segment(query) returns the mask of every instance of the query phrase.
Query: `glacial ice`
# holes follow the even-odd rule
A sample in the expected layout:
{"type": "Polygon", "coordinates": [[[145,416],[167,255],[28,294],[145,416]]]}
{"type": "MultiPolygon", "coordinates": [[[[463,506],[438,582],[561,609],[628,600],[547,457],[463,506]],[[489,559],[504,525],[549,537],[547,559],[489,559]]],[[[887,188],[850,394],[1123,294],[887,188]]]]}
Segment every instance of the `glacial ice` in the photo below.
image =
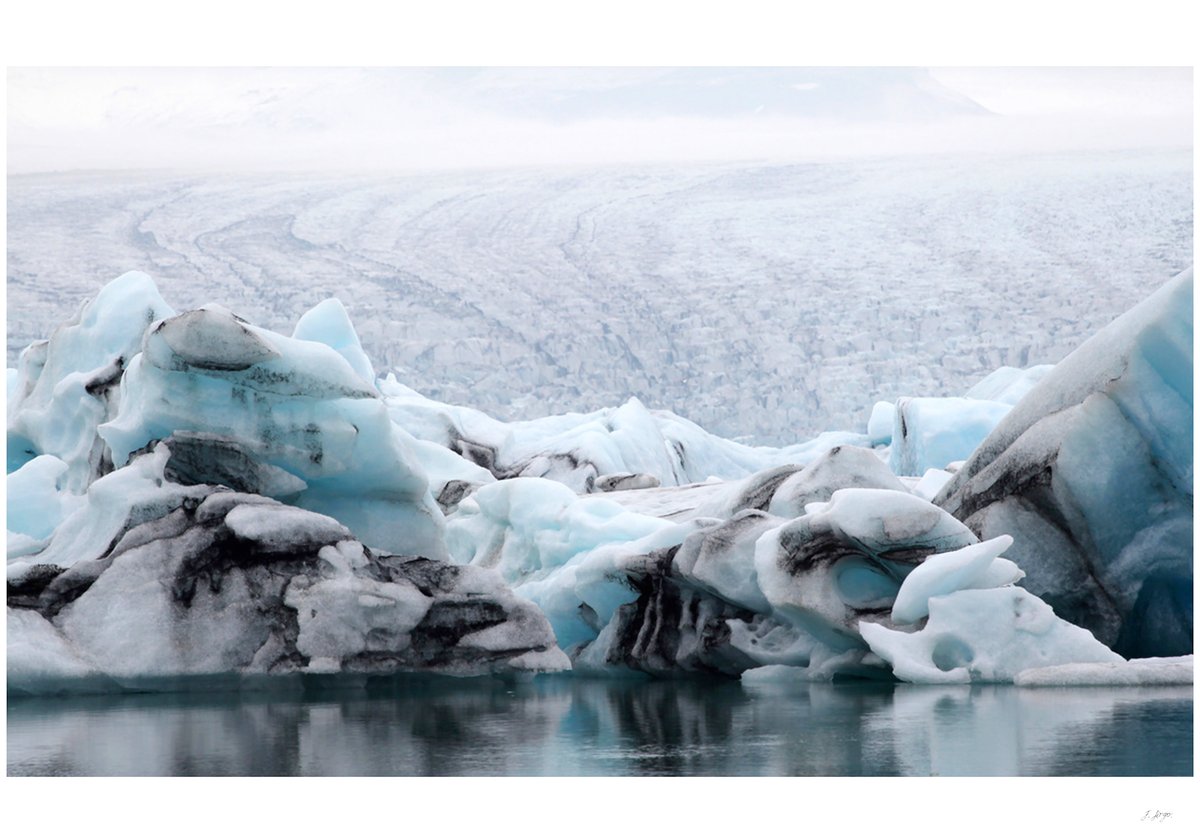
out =
{"type": "Polygon", "coordinates": [[[1033,453],[1052,453],[1056,478],[1081,511],[1048,520],[1034,508],[1004,509],[1007,478],[977,461],[1002,433],[1060,376],[1060,368],[1002,369],[961,398],[902,398],[875,406],[866,434],[834,432],[788,447],[753,447],[716,437],[677,415],[630,400],[618,407],[506,424],[471,408],[432,401],[389,377],[378,381],[343,306],[332,298],[306,312],[290,337],[251,325],[217,304],[175,315],[143,275],[124,275],[10,375],[9,536],[10,684],[31,692],[73,679],[107,687],[187,675],[439,671],[454,673],[564,669],[608,673],[740,675],[768,666],[810,681],[842,675],[927,682],[1010,681],[1041,667],[1124,662],[1103,635],[1029,581],[1075,582],[1080,545],[1118,554],[1098,571],[1124,600],[1083,616],[1108,627],[1109,612],[1130,606],[1122,634],[1174,639],[1180,628],[1179,591],[1156,570],[1138,592],[1150,551],[1166,550],[1154,563],[1180,577],[1183,528],[1190,540],[1190,446],[1153,430],[1162,411],[1179,420],[1180,379],[1182,325],[1150,339],[1109,385],[1124,414],[1088,397],[1082,427],[1059,409],[1034,418],[1033,453]],[[956,519],[948,500],[965,484],[985,500],[986,517],[956,519]],[[1120,463],[1130,480],[1119,492],[1086,480],[1088,465],[1120,463]],[[1123,435],[1134,422],[1144,443],[1111,454],[1105,434],[1123,435]],[[1101,528],[1089,543],[1055,530],[1059,521],[1101,528]],[[1160,504],[1162,515],[1128,511],[1138,498],[1160,504]],[[53,388],[46,371],[64,372],[65,389],[53,388]],[[36,435],[38,422],[58,429],[57,437],[36,435]],[[140,313],[136,335],[121,307],[140,313]]]}
{"type": "Polygon", "coordinates": [[[863,621],[858,628],[871,650],[890,663],[895,676],[904,681],[924,683],[1012,682],[1020,672],[1033,668],[1072,663],[1120,663],[1124,659],[1096,640],[1090,632],[1060,619],[1046,603],[1019,587],[1008,586],[999,588],[961,590],[928,599],[929,619],[923,628],[914,632],[906,632],[863,621]]]}
{"type": "Polygon", "coordinates": [[[1056,616],[1052,608],[1036,596],[1015,585],[1025,575],[1014,563],[998,555],[1013,545],[1012,537],[1005,535],[926,557],[905,576],[891,602],[891,627],[875,621],[859,621],[858,630],[870,650],[889,664],[893,675],[900,680],[922,683],[1014,682],[1022,672],[1057,666],[1078,667],[1089,663],[1125,664],[1125,660],[1098,641],[1091,633],[1056,616]]]}
{"type": "Polygon", "coordinates": [[[496,569],[511,584],[542,577],[584,552],[612,543],[630,543],[661,529],[666,525],[660,520],[627,511],[618,504],[603,496],[579,496],[558,482],[535,478],[516,478],[482,487],[462,502],[447,527],[447,541],[451,554],[461,563],[496,569]]]}
{"type": "Polygon", "coordinates": [[[653,477],[661,486],[678,486],[702,482],[712,477],[723,479],[743,478],[768,467],[807,464],[836,445],[869,446],[867,436],[851,432],[829,432],[809,441],[784,447],[752,447],[713,435],[670,411],[650,410],[634,397],[621,406],[583,414],[568,414],[506,424],[474,409],[433,401],[398,383],[392,374],[378,383],[394,421],[415,437],[444,447],[487,469],[495,478],[532,477],[552,479],[579,493],[610,489],[596,486],[600,477],[622,475],[653,477]]]}
{"type": "Polygon", "coordinates": [[[69,466],[62,460],[52,455],[39,455],[7,475],[7,529],[10,534],[22,535],[38,540],[49,537],[62,521],[80,505],[80,496],[70,493],[64,485],[69,466]]]}
{"type": "Polygon", "coordinates": [[[581,670],[641,670],[656,673],[689,670],[735,673],[762,663],[783,661],[829,677],[843,666],[858,670],[870,652],[856,638],[855,617],[883,602],[922,553],[975,541],[969,531],[932,505],[899,490],[841,489],[846,477],[855,474],[856,461],[834,458],[817,471],[809,487],[822,509],[793,520],[766,512],[783,487],[782,479],[801,471],[770,469],[742,481],[696,487],[710,492],[687,516],[668,519],[634,512],[613,501],[613,496],[658,494],[677,498],[689,488],[664,488],[582,497],[547,479],[516,478],[481,487],[448,520],[447,537],[455,561],[499,569],[516,593],[536,603],[549,618],[559,642],[581,670]],[[805,522],[817,537],[797,540],[781,529],[805,522]]]}
{"type": "Polygon", "coordinates": [[[129,272],[106,284],[95,298],[85,303],[73,319],[57,328],[48,340],[32,344],[21,353],[15,385],[10,375],[8,412],[8,472],[37,455],[53,455],[67,464],[66,487],[73,493],[82,493],[90,481],[106,472],[104,445],[97,435],[98,427],[115,415],[118,386],[128,363],[138,353],[145,330],[154,321],[176,314],[161,297],[151,278],[140,272],[129,272]]]}
{"type": "Polygon", "coordinates": [[[9,692],[34,694],[51,693],[71,683],[93,687],[97,684],[110,683],[98,668],[87,660],[84,654],[76,650],[61,632],[37,611],[26,609],[15,609],[9,605],[6,616],[7,648],[7,683],[9,692]]]}
{"type": "Polygon", "coordinates": [[[837,637],[836,645],[851,646],[857,630],[858,619],[864,614],[890,608],[906,575],[927,556],[976,543],[969,529],[929,503],[901,491],[870,489],[842,489],[833,493],[831,500],[763,535],[756,543],[755,562],[758,583],[774,612],[819,635],[825,642],[837,637]],[[814,626],[814,616],[822,619],[814,626]]]}
{"type": "Polygon", "coordinates": [[[963,396],[970,399],[985,400],[1015,405],[1039,382],[1053,369],[1054,365],[1036,365],[1023,369],[1005,366],[994,371],[968,390],[963,396]]]}
{"type": "Polygon", "coordinates": [[[483,487],[461,503],[448,522],[447,541],[452,558],[459,563],[494,569],[523,597],[529,598],[546,614],[563,649],[591,640],[619,606],[636,597],[620,574],[624,560],[679,543],[692,527],[627,511],[606,496],[579,496],[557,482],[534,478],[516,478],[483,487]]]}
{"type": "Polygon", "coordinates": [[[1177,657],[1147,658],[1115,663],[1073,663],[1026,669],[1018,673],[1014,681],[1018,686],[1135,686],[1192,685],[1194,680],[1193,655],[1177,657]]]}
{"type": "Polygon", "coordinates": [[[1012,562],[1000,557],[1000,553],[1012,545],[1012,538],[1005,535],[952,551],[928,556],[905,577],[895,597],[891,612],[892,619],[899,624],[912,624],[929,614],[929,602],[931,598],[966,589],[990,589],[1018,582],[1025,574],[1012,562]]]}
{"type": "Polygon", "coordinates": [[[949,482],[953,477],[953,473],[947,470],[932,468],[926,470],[923,476],[917,481],[911,485],[909,489],[913,494],[929,501],[933,500],[949,482]]]}
{"type": "Polygon", "coordinates": [[[50,333],[114,266],[163,266],[163,295],[180,311],[219,300],[255,324],[289,335],[301,313],[333,294],[346,304],[374,368],[443,403],[470,405],[506,421],[615,405],[636,394],[651,409],[669,409],[724,437],[782,446],[829,429],[853,429],[873,400],[904,396],[956,396],[997,366],[1055,362],[1193,258],[1193,156],[1190,148],[1141,152],[1125,150],[1068,157],[973,155],[834,161],[811,165],[767,161],[356,177],[287,178],[263,174],[131,179],[124,173],[20,175],[8,179],[8,365],[23,346],[50,333]]]}
{"type": "Polygon", "coordinates": [[[342,303],[337,298],[327,298],[300,317],[292,335],[294,339],[320,342],[337,351],[366,385],[373,386],[376,378],[372,365],[362,348],[360,340],[342,303]]]}
{"type": "Polygon", "coordinates": [[[145,681],[232,675],[241,678],[310,673],[389,674],[410,669],[469,674],[566,669],[570,664],[556,645],[548,622],[531,603],[514,596],[495,573],[420,557],[392,555],[368,549],[335,519],[268,499],[209,485],[178,486],[163,477],[168,445],[163,444],[94,484],[109,483],[109,493],[89,493],[88,504],[75,516],[83,521],[118,523],[114,533],[82,544],[77,529],[59,528],[41,556],[8,565],[10,691],[65,690],[84,677],[86,688],[144,685],[145,681]],[[113,494],[114,487],[140,492],[113,494]]]}
{"type": "Polygon", "coordinates": [[[251,460],[285,471],[295,479],[294,491],[282,497],[294,505],[335,517],[374,547],[443,558],[443,517],[431,494],[428,478],[413,453],[409,436],[393,424],[374,387],[362,381],[342,355],[323,343],[288,338],[248,325],[224,308],[211,306],[159,321],[145,335],[141,353],[132,359],[121,384],[118,414],[98,428],[116,466],[125,465],[134,451],[179,431],[214,436],[227,448],[243,451],[251,460]]]}
{"type": "Polygon", "coordinates": [[[854,488],[904,491],[903,484],[872,451],[857,446],[836,446],[798,471],[786,477],[771,496],[768,512],[776,516],[792,518],[802,515],[809,503],[829,501],[837,490],[854,488]]]}
{"type": "Polygon", "coordinates": [[[987,400],[962,398],[905,398],[896,400],[889,460],[892,471],[898,475],[917,476],[932,468],[944,468],[951,462],[967,458],[1010,410],[1011,404],[987,400]]]}
{"type": "Polygon", "coordinates": [[[867,434],[872,445],[885,445],[890,444],[893,436],[893,430],[895,411],[895,406],[892,402],[884,401],[878,401],[872,406],[867,425],[867,434]]]}
{"type": "Polygon", "coordinates": [[[7,573],[10,595],[14,582],[43,570],[52,570],[57,573],[75,566],[90,566],[115,547],[125,533],[148,521],[163,517],[195,497],[196,493],[187,487],[163,481],[164,469],[171,452],[165,447],[161,447],[125,468],[110,473],[97,480],[87,489],[84,500],[52,533],[52,538],[34,553],[9,551],[7,573]]]}
{"type": "MultiPolygon", "coordinates": [[[[737,673],[753,665],[784,661],[829,676],[844,665],[856,670],[868,651],[857,635],[857,618],[889,607],[905,575],[926,555],[975,543],[971,531],[934,506],[899,489],[843,488],[848,477],[861,476],[859,459],[834,457],[811,472],[809,512],[785,518],[767,512],[780,496],[793,500],[783,479],[804,471],[771,469],[745,480],[708,487],[715,491],[686,518],[677,521],[631,512],[606,496],[580,496],[546,479],[516,478],[485,486],[463,501],[447,523],[447,541],[455,561],[499,570],[517,593],[538,605],[550,621],[560,644],[586,671],[614,667],[663,673],[678,669],[737,673]]],[[[678,493],[672,487],[640,493],[678,493]]]]}
{"type": "Polygon", "coordinates": [[[1126,656],[1174,656],[1192,652],[1193,511],[1192,272],[1189,268],[1086,342],[1042,378],[989,435],[935,500],[986,539],[1003,533],[1014,536],[1013,558],[1028,575],[1021,585],[1047,601],[1063,618],[1091,630],[1101,640],[1126,656]]]}

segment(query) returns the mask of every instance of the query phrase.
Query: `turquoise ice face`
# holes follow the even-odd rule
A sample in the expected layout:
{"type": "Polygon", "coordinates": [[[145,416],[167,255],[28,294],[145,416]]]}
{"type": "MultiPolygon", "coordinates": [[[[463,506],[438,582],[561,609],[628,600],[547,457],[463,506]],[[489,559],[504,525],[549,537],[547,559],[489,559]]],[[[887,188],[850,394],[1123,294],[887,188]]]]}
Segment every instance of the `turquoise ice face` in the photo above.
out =
{"type": "Polygon", "coordinates": [[[903,580],[912,567],[906,564],[878,559],[861,555],[848,554],[831,565],[835,591],[847,606],[856,610],[874,610],[891,606],[903,580]]]}

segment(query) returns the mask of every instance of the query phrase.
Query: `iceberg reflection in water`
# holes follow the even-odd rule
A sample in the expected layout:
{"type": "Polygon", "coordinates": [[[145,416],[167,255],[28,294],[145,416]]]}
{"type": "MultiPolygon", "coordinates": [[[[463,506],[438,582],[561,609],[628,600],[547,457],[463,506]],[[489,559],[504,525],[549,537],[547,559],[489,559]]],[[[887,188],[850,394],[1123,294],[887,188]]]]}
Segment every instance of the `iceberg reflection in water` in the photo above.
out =
{"type": "Polygon", "coordinates": [[[1192,775],[1192,687],[1035,689],[1006,686],[925,687],[912,685],[602,681],[541,676],[531,681],[416,679],[370,684],[365,688],[289,694],[209,693],[8,699],[8,774],[13,775],[806,775],[837,776],[880,775],[1192,775]]]}

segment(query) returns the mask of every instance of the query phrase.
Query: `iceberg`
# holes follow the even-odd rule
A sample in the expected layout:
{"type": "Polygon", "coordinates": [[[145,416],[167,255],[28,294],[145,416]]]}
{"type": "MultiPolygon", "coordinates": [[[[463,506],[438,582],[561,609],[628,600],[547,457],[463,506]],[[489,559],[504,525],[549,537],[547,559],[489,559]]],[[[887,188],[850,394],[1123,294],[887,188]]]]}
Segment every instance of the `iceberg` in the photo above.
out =
{"type": "Polygon", "coordinates": [[[374,386],[376,375],[343,304],[337,298],[328,298],[302,315],[298,321],[292,335],[294,339],[320,342],[337,351],[366,385],[374,386]]]}
{"type": "Polygon", "coordinates": [[[755,568],[759,585],[776,615],[784,615],[800,626],[813,628],[816,616],[822,619],[816,631],[827,640],[838,636],[836,644],[849,645],[857,635],[857,626],[861,617],[890,611],[902,582],[925,557],[976,543],[970,530],[928,502],[901,491],[870,489],[845,489],[836,491],[829,502],[810,505],[807,513],[767,533],[756,544],[755,568]]]}
{"type": "Polygon", "coordinates": [[[942,469],[952,462],[967,458],[1013,407],[1007,403],[980,399],[956,398],[922,398],[902,397],[896,401],[888,466],[898,475],[919,476],[929,469],[942,469]]]}
{"type": "MultiPolygon", "coordinates": [[[[620,493],[581,496],[547,479],[515,478],[479,488],[447,520],[447,541],[456,562],[498,570],[518,595],[535,603],[551,622],[556,638],[578,670],[666,674],[688,671],[734,675],[762,664],[789,664],[825,678],[841,671],[881,676],[887,668],[868,648],[858,633],[859,618],[886,615],[903,580],[926,556],[975,544],[971,531],[935,506],[900,489],[841,487],[865,478],[861,451],[821,459],[796,486],[809,488],[805,511],[796,518],[769,513],[776,502],[794,504],[796,488],[785,483],[806,470],[773,468],[743,480],[694,488],[708,491],[698,503],[670,518],[637,512],[613,501],[620,493]]],[[[677,499],[687,488],[659,488],[629,493],[670,495],[677,499]]],[[[868,450],[864,453],[881,469],[887,468],[868,450]]]]}
{"type": "Polygon", "coordinates": [[[1013,558],[1028,575],[1021,585],[1047,602],[1063,618],[1088,629],[1117,652],[1130,657],[1178,656],[1192,653],[1193,519],[1192,273],[1189,268],[1094,336],[1042,377],[982,443],[935,501],[986,539],[1003,533],[1014,536],[1013,558]]]}
{"type": "Polygon", "coordinates": [[[94,299],[85,303],[73,319],[57,328],[48,340],[33,343],[21,353],[16,376],[9,374],[8,433],[8,473],[39,455],[53,455],[67,465],[66,486],[72,493],[82,493],[90,482],[112,468],[103,442],[98,436],[98,426],[114,417],[120,383],[129,362],[139,353],[143,335],[153,322],[176,314],[162,299],[152,280],[142,272],[128,272],[105,285],[94,299]]]}
{"type": "Polygon", "coordinates": [[[925,684],[954,683],[1085,684],[1088,679],[1100,681],[1096,684],[1127,684],[1141,679],[1166,684],[1182,679],[1182,669],[1157,670],[1149,665],[1130,663],[1099,641],[1092,633],[1057,616],[1050,604],[1016,585],[1025,575],[1015,563],[999,555],[1014,545],[1013,537],[1003,535],[927,557],[904,577],[891,604],[891,627],[882,622],[859,621],[858,630],[872,652],[890,665],[892,674],[900,680],[925,684]]]}
{"type": "Polygon", "coordinates": [[[886,401],[879,401],[874,404],[870,413],[867,425],[867,434],[872,445],[887,445],[891,443],[893,435],[895,408],[894,403],[886,401]]]}
{"type": "Polygon", "coordinates": [[[254,489],[342,521],[372,546],[444,559],[443,517],[432,496],[429,480],[412,450],[411,439],[391,422],[387,409],[373,386],[363,381],[342,355],[326,344],[284,337],[249,325],[222,307],[210,306],[156,322],[146,331],[141,350],[130,362],[120,384],[117,415],[97,428],[115,466],[124,466],[136,451],[176,433],[188,433],[190,473],[192,480],[228,480],[231,461],[241,459],[263,464],[268,484],[254,489]],[[209,463],[219,472],[211,477],[200,474],[209,463]]]}
{"type": "Polygon", "coordinates": [[[859,619],[887,611],[903,577],[928,553],[975,542],[970,531],[932,505],[902,492],[870,489],[840,489],[828,503],[815,503],[804,516],[789,520],[755,509],[740,510],[725,519],[700,518],[664,526],[639,541],[585,554],[563,567],[556,577],[571,581],[570,596],[558,601],[565,588],[549,578],[514,589],[542,606],[577,666],[597,670],[607,667],[662,673],[685,670],[734,674],[762,664],[784,664],[802,667],[810,677],[826,678],[840,672],[883,676],[883,662],[872,655],[858,633],[859,619]],[[572,617],[578,622],[570,628],[561,624],[572,617]],[[591,622],[575,618],[583,612],[591,622]],[[600,591],[601,580],[611,588],[600,591]]]}
{"type": "Polygon", "coordinates": [[[431,671],[458,675],[563,670],[570,667],[543,615],[529,602],[514,596],[495,572],[416,556],[391,555],[368,548],[335,519],[260,496],[211,485],[178,486],[164,477],[169,445],[163,444],[101,480],[107,492],[89,493],[87,505],[74,516],[83,523],[121,522],[121,526],[81,541],[79,527],[61,527],[39,557],[8,565],[9,691],[35,693],[81,685],[87,690],[175,686],[180,680],[231,676],[241,679],[332,673],[386,675],[404,671],[431,671]],[[114,494],[113,487],[141,491],[114,494]]]}
{"type": "Polygon", "coordinates": [[[1119,663],[1125,660],[1101,643],[1089,632],[1057,617],[1046,603],[1017,586],[987,589],[970,589],[928,599],[929,618],[922,630],[906,632],[863,621],[859,629],[869,648],[889,663],[895,676],[903,681],[925,683],[1010,682],[1027,669],[1072,663],[1119,663]]]}
{"type": "Polygon", "coordinates": [[[1058,618],[1048,603],[1015,585],[1025,574],[1012,562],[998,555],[1013,545],[1012,537],[1005,535],[926,558],[905,577],[892,603],[892,628],[876,622],[860,622],[859,631],[871,650],[889,664],[894,675],[903,681],[925,683],[1014,682],[1021,673],[1059,666],[1074,667],[1093,663],[1124,664],[1125,660],[1100,642],[1090,632],[1058,618]]]}
{"type": "Polygon", "coordinates": [[[552,479],[579,493],[632,489],[636,485],[684,486],[714,478],[725,480],[744,478],[769,467],[808,464],[836,445],[869,446],[868,436],[850,432],[828,432],[812,440],[784,447],[753,447],[713,435],[673,412],[649,409],[635,397],[620,406],[583,414],[568,414],[506,424],[477,410],[433,401],[404,386],[391,374],[378,384],[394,422],[415,437],[446,448],[485,469],[497,479],[528,477],[552,479]]]}
{"type": "Polygon", "coordinates": [[[966,589],[985,589],[1001,587],[1019,581],[1025,575],[1014,563],[998,556],[1014,542],[1009,535],[999,537],[946,553],[931,555],[905,577],[896,595],[891,612],[892,619],[899,624],[913,624],[929,614],[929,602],[931,598],[966,589]]]}
{"type": "Polygon", "coordinates": [[[1086,668],[1127,665],[1125,657],[1190,653],[1191,446],[1177,431],[1191,417],[1190,376],[1190,274],[1108,329],[1109,353],[1024,371],[1003,368],[962,398],[905,398],[875,405],[867,434],[833,432],[786,447],[753,447],[712,435],[678,415],[631,400],[614,408],[507,423],[468,407],[437,402],[375,372],[340,301],[326,299],[303,316],[290,337],[255,326],[215,303],[177,314],[163,303],[148,277],[119,277],[47,342],[29,349],[10,378],[8,580],[10,684],[22,691],[180,685],[180,681],[433,671],[460,675],[552,671],[823,680],[844,676],[934,683],[1101,679],[1086,668]]]}

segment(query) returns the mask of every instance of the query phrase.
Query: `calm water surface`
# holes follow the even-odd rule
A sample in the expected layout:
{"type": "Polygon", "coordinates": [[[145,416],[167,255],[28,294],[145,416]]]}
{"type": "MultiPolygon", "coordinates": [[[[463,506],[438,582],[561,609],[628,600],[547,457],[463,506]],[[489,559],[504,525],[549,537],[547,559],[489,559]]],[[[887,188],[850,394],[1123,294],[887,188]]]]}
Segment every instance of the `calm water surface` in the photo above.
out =
{"type": "Polygon", "coordinates": [[[826,776],[891,775],[1192,775],[1193,694],[1191,688],[1020,689],[1008,686],[936,687],[848,684],[743,684],[736,682],[625,682],[541,676],[533,681],[418,679],[320,691],[162,694],[8,699],[8,774],[13,775],[818,775],[826,776]]]}

